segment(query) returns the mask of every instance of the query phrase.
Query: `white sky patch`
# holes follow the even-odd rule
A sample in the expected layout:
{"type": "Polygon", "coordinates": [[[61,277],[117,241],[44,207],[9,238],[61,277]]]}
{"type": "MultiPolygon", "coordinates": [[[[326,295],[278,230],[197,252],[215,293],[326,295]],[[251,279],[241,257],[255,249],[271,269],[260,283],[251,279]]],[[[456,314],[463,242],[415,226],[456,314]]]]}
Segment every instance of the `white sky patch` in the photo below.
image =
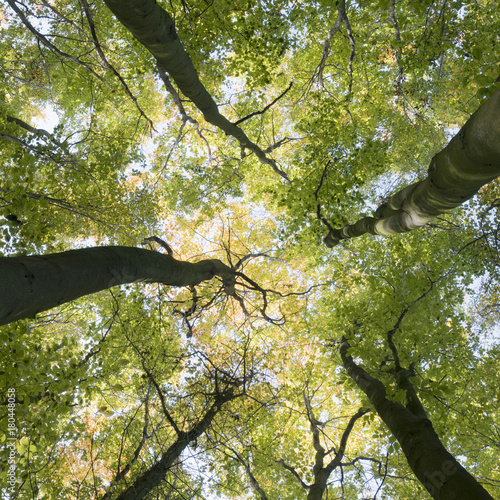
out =
{"type": "Polygon", "coordinates": [[[458,132],[459,132],[460,128],[455,126],[456,127],[449,127],[445,128],[445,138],[448,143],[458,132]]]}
{"type": "Polygon", "coordinates": [[[40,128],[52,133],[57,125],[59,124],[59,118],[56,112],[50,107],[45,107],[41,117],[34,119],[34,125],[36,128],[40,128]]]}

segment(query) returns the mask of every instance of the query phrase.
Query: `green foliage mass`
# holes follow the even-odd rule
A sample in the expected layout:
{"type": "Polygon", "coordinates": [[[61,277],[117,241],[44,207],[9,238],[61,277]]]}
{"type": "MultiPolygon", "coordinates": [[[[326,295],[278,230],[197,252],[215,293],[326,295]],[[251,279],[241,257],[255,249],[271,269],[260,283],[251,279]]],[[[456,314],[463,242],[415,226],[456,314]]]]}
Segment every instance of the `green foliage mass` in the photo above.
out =
{"type": "Polygon", "coordinates": [[[1,498],[113,499],[159,463],[173,445],[184,446],[167,468],[162,481],[143,498],[305,499],[317,471],[335,458],[351,417],[361,408],[371,410],[355,421],[338,466],[331,472],[323,498],[431,498],[413,475],[399,444],[341,363],[340,342],[347,338],[354,361],[383,383],[390,401],[406,404],[410,395],[396,384],[397,363],[404,367],[442,443],[495,498],[500,498],[499,425],[499,183],[494,181],[464,207],[413,232],[386,238],[375,236],[350,240],[330,251],[321,242],[330,227],[341,227],[373,212],[389,194],[425,176],[430,161],[472,113],[498,88],[500,15],[497,1],[322,1],[176,0],[158,2],[169,14],[202,82],[226,118],[240,127],[277,167],[261,162],[249,149],[210,123],[174,82],[167,92],[150,53],[115,18],[104,2],[56,0],[9,1],[0,1],[0,251],[3,256],[42,254],[96,245],[138,246],[151,235],[165,240],[179,260],[221,259],[239,274],[235,294],[219,279],[189,289],[138,283],[110,289],[0,328],[0,480],[7,485],[10,444],[15,447],[15,489],[1,498]],[[15,434],[9,434],[8,396],[15,394],[15,434]],[[195,440],[194,431],[214,407],[215,417],[195,440]]]}

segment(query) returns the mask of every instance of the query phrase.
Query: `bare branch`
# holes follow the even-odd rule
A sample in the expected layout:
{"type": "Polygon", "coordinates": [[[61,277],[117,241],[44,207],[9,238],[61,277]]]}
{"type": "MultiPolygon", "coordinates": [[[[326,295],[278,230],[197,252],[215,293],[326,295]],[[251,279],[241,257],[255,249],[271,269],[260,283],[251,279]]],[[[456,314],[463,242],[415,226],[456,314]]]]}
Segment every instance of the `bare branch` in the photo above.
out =
{"type": "Polygon", "coordinates": [[[152,237],[145,238],[142,243],[142,244],[146,244],[148,242],[153,241],[157,243],[163,247],[167,252],[168,255],[173,256],[173,251],[172,249],[165,241],[160,238],[156,236],[150,236],[152,237]]]}
{"type": "Polygon", "coordinates": [[[254,116],[263,114],[270,108],[279,100],[286,95],[287,92],[291,89],[293,85],[293,81],[291,81],[287,89],[283,92],[262,110],[260,111],[254,112],[234,122],[234,125],[238,125],[244,121],[245,121],[254,116]]]}
{"type": "Polygon", "coordinates": [[[28,19],[17,5],[15,0],[7,0],[7,2],[16,13],[23,23],[35,36],[39,41],[53,52],[63,58],[68,59],[81,66],[85,68],[100,80],[103,78],[95,72],[89,65],[77,58],[60,50],[55,46],[30,23],[28,19]]]}

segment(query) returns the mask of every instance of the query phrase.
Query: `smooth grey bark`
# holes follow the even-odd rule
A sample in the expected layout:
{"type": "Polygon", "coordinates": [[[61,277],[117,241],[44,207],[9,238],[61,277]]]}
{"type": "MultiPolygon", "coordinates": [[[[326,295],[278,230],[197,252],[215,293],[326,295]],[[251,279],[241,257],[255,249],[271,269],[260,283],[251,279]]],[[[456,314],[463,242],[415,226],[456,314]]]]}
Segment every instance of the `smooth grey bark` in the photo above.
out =
{"type": "Polygon", "coordinates": [[[177,260],[168,255],[145,249],[129,247],[110,246],[81,249],[52,254],[36,256],[0,257],[0,325],[28,317],[83,296],[97,292],[117,285],[138,282],[160,283],[173,286],[193,286],[217,276],[229,282],[234,281],[234,276],[230,268],[217,259],[210,259],[192,263],[177,260]]]}
{"type": "Polygon", "coordinates": [[[254,153],[262,163],[269,165],[275,172],[286,180],[290,181],[286,173],[279,169],[274,160],[267,157],[264,151],[250,140],[241,128],[231,122],[219,112],[217,105],[200,80],[191,59],[185,50],[176,32],[174,22],[168,13],[153,0],[103,0],[116,17],[131,33],[155,58],[159,67],[170,75],[184,95],[189,98],[202,113],[206,121],[212,124],[236,139],[241,145],[254,153]]]}
{"type": "Polygon", "coordinates": [[[434,156],[429,166],[427,178],[404,188],[394,195],[376,211],[373,217],[362,218],[353,225],[347,225],[340,229],[331,229],[324,239],[325,244],[330,248],[336,246],[342,240],[363,235],[367,233],[385,235],[406,232],[421,227],[433,218],[457,207],[475,195],[481,187],[500,175],[500,90],[497,90],[470,118],[458,133],[443,150],[434,156]]]}
{"type": "MultiPolygon", "coordinates": [[[[349,375],[366,395],[383,421],[398,441],[414,474],[435,500],[493,500],[492,496],[478,483],[444,447],[434,429],[431,422],[426,416],[420,401],[416,401],[417,396],[414,391],[406,391],[410,404],[405,405],[389,400],[387,396],[384,384],[376,378],[371,376],[364,368],[354,362],[353,358],[348,353],[349,343],[343,337],[340,348],[340,353],[344,367],[349,375]]],[[[410,381],[404,377],[406,387],[410,381]]]]}

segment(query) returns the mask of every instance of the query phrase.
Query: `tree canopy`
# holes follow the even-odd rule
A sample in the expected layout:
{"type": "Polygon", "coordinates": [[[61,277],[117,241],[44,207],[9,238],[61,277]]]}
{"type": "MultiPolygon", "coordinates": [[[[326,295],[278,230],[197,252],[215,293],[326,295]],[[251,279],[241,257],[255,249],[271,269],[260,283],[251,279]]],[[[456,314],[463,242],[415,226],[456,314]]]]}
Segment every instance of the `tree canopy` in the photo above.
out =
{"type": "Polygon", "coordinates": [[[500,499],[500,343],[496,324],[499,318],[500,136],[500,15],[496,1],[381,0],[321,2],[164,0],[0,0],[0,360],[0,435],[2,498],[79,499],[394,499],[500,499]]]}

